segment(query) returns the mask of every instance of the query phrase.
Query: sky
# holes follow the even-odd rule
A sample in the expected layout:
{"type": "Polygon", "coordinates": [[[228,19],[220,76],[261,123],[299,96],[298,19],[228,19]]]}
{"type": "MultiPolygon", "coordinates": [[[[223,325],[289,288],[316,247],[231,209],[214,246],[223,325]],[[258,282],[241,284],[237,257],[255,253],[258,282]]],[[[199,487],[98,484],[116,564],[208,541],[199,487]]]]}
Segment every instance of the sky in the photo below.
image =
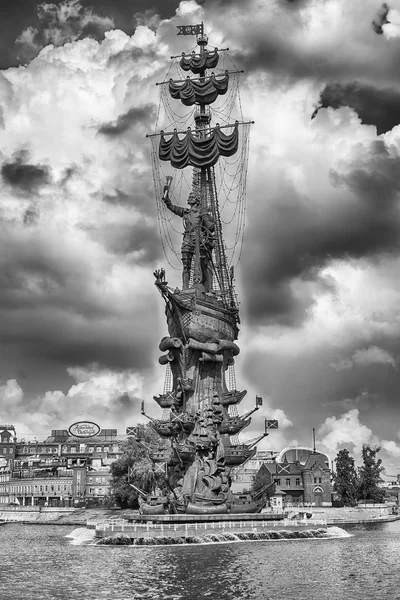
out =
{"type": "Polygon", "coordinates": [[[187,0],[181,1],[69,0],[39,3],[29,0],[2,0],[0,11],[0,192],[0,392],[1,420],[14,423],[19,438],[46,437],[52,429],[65,428],[78,419],[92,419],[104,427],[117,427],[120,432],[140,419],[141,400],[155,417],[159,412],[151,397],[162,392],[164,370],[158,363],[158,342],[166,333],[162,301],[154,286],[153,270],[166,264],[158,229],[147,132],[153,130],[159,102],[155,83],[164,79],[170,65],[169,57],[193,46],[194,38],[176,36],[177,25],[204,22],[211,46],[228,47],[235,64],[244,71],[241,81],[241,100],[245,116],[256,121],[251,130],[245,241],[236,274],[241,316],[240,354],[236,361],[238,389],[248,389],[242,412],[252,408],[257,393],[265,402],[242,437],[252,438],[263,430],[263,417],[279,419],[279,429],[263,440],[258,449],[280,450],[288,444],[312,445],[312,428],[316,429],[317,446],[333,460],[340,449],[347,447],[358,461],[363,443],[379,445],[388,476],[400,472],[400,280],[400,71],[400,5],[372,0],[187,0]]]}

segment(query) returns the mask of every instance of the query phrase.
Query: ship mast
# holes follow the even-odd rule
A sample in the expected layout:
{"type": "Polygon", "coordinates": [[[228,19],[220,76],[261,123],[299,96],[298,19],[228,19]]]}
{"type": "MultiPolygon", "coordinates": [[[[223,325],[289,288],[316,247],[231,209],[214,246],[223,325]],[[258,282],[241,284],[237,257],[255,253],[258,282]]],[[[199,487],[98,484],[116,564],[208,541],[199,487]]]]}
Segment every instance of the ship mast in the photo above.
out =
{"type": "MultiPolygon", "coordinates": [[[[181,71],[191,71],[193,76],[158,83],[167,86],[170,96],[184,105],[194,107],[194,128],[183,131],[176,129],[150,134],[153,144],[153,169],[161,162],[169,163],[174,175],[167,175],[167,182],[162,189],[160,171],[155,170],[154,182],[159,211],[170,219],[177,215],[183,221],[183,234],[181,247],[182,269],[182,288],[170,288],[163,268],[155,272],[156,284],[166,304],[166,316],[169,335],[160,340],[159,349],[167,353],[159,358],[160,364],[167,365],[165,392],[154,399],[169,414],[159,420],[149,417],[152,426],[162,438],[170,439],[170,448],[159,448],[152,453],[152,460],[160,467],[165,468],[168,485],[173,493],[169,500],[176,511],[196,514],[217,512],[222,513],[232,510],[230,471],[248,460],[257,452],[254,445],[240,444],[235,436],[250,423],[250,416],[259,406],[239,417],[236,407],[247,393],[227,386],[226,375],[232,368],[239,349],[235,342],[238,336],[238,309],[231,275],[228,266],[217,189],[215,167],[220,159],[233,157],[239,150],[239,126],[248,126],[250,122],[240,121],[228,122],[212,124],[213,116],[210,105],[227,93],[231,74],[239,71],[208,72],[217,66],[221,51],[207,49],[208,40],[202,25],[179,26],[180,34],[197,36],[198,53],[182,54],[179,64],[181,71]],[[174,203],[174,192],[170,195],[170,181],[187,167],[192,167],[187,206],[174,203]],[[234,416],[230,410],[236,408],[234,416]]],[[[245,161],[248,137],[241,135],[242,149],[238,161],[245,161]]],[[[142,508],[152,515],[153,506],[143,504],[142,508]]],[[[213,115],[226,115],[215,107],[213,115]]]]}

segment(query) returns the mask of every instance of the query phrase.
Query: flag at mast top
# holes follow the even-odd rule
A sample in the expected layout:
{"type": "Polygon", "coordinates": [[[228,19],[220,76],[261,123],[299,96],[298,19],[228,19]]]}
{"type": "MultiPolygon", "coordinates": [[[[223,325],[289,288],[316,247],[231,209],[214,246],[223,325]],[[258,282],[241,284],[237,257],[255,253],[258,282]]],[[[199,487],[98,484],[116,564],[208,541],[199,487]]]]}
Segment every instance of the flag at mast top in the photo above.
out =
{"type": "Polygon", "coordinates": [[[176,26],[179,30],[177,34],[178,35],[204,35],[204,29],[203,22],[200,24],[192,25],[188,25],[176,26]]]}

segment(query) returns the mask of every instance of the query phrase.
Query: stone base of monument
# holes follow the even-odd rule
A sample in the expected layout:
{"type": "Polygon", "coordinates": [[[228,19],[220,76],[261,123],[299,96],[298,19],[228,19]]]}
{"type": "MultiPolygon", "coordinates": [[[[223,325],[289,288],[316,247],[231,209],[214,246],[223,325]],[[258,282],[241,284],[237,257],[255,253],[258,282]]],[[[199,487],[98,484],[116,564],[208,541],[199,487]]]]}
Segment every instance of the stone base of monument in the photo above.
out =
{"type": "Polygon", "coordinates": [[[246,522],[275,521],[281,521],[285,518],[283,513],[250,513],[208,514],[170,514],[150,515],[136,514],[128,518],[128,522],[143,523],[179,523],[183,524],[188,523],[235,522],[241,521],[246,522]]]}
{"type": "Polygon", "coordinates": [[[95,533],[98,543],[114,545],[142,545],[175,544],[254,540],[268,540],[323,537],[327,535],[326,529],[320,529],[326,525],[326,521],[316,522],[311,523],[307,520],[298,521],[283,519],[281,514],[279,520],[272,520],[270,514],[261,514],[257,515],[225,515],[223,520],[220,515],[162,515],[149,518],[139,517],[133,521],[118,519],[96,524],[95,533]]]}

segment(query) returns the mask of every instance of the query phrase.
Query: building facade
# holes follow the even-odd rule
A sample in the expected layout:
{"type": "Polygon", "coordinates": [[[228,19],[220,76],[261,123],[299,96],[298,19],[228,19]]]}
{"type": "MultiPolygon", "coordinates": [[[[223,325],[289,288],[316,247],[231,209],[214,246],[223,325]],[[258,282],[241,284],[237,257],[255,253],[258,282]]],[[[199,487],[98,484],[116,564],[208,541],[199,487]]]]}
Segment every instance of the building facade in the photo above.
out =
{"type": "Polygon", "coordinates": [[[270,475],[270,483],[275,483],[275,495],[271,500],[271,506],[277,502],[284,506],[298,505],[319,506],[332,506],[331,471],[329,467],[329,458],[324,454],[307,447],[297,446],[286,448],[279,453],[275,452],[259,452],[242,468],[237,469],[233,475],[234,479],[232,486],[233,491],[238,493],[250,490],[255,477],[262,465],[266,466],[270,475]]]}
{"type": "Polygon", "coordinates": [[[89,438],[72,437],[67,430],[53,430],[50,436],[42,441],[27,442],[17,440],[13,426],[4,426],[0,431],[0,505],[43,506],[61,507],[66,506],[100,506],[110,499],[110,466],[121,454],[121,445],[127,436],[119,436],[116,429],[101,429],[97,435],[89,438]]]}
{"type": "Polygon", "coordinates": [[[290,447],[284,449],[277,457],[275,463],[266,463],[267,468],[271,475],[271,479],[275,484],[275,491],[281,493],[284,506],[332,506],[332,498],[331,473],[328,457],[322,453],[307,447],[290,447]]]}

